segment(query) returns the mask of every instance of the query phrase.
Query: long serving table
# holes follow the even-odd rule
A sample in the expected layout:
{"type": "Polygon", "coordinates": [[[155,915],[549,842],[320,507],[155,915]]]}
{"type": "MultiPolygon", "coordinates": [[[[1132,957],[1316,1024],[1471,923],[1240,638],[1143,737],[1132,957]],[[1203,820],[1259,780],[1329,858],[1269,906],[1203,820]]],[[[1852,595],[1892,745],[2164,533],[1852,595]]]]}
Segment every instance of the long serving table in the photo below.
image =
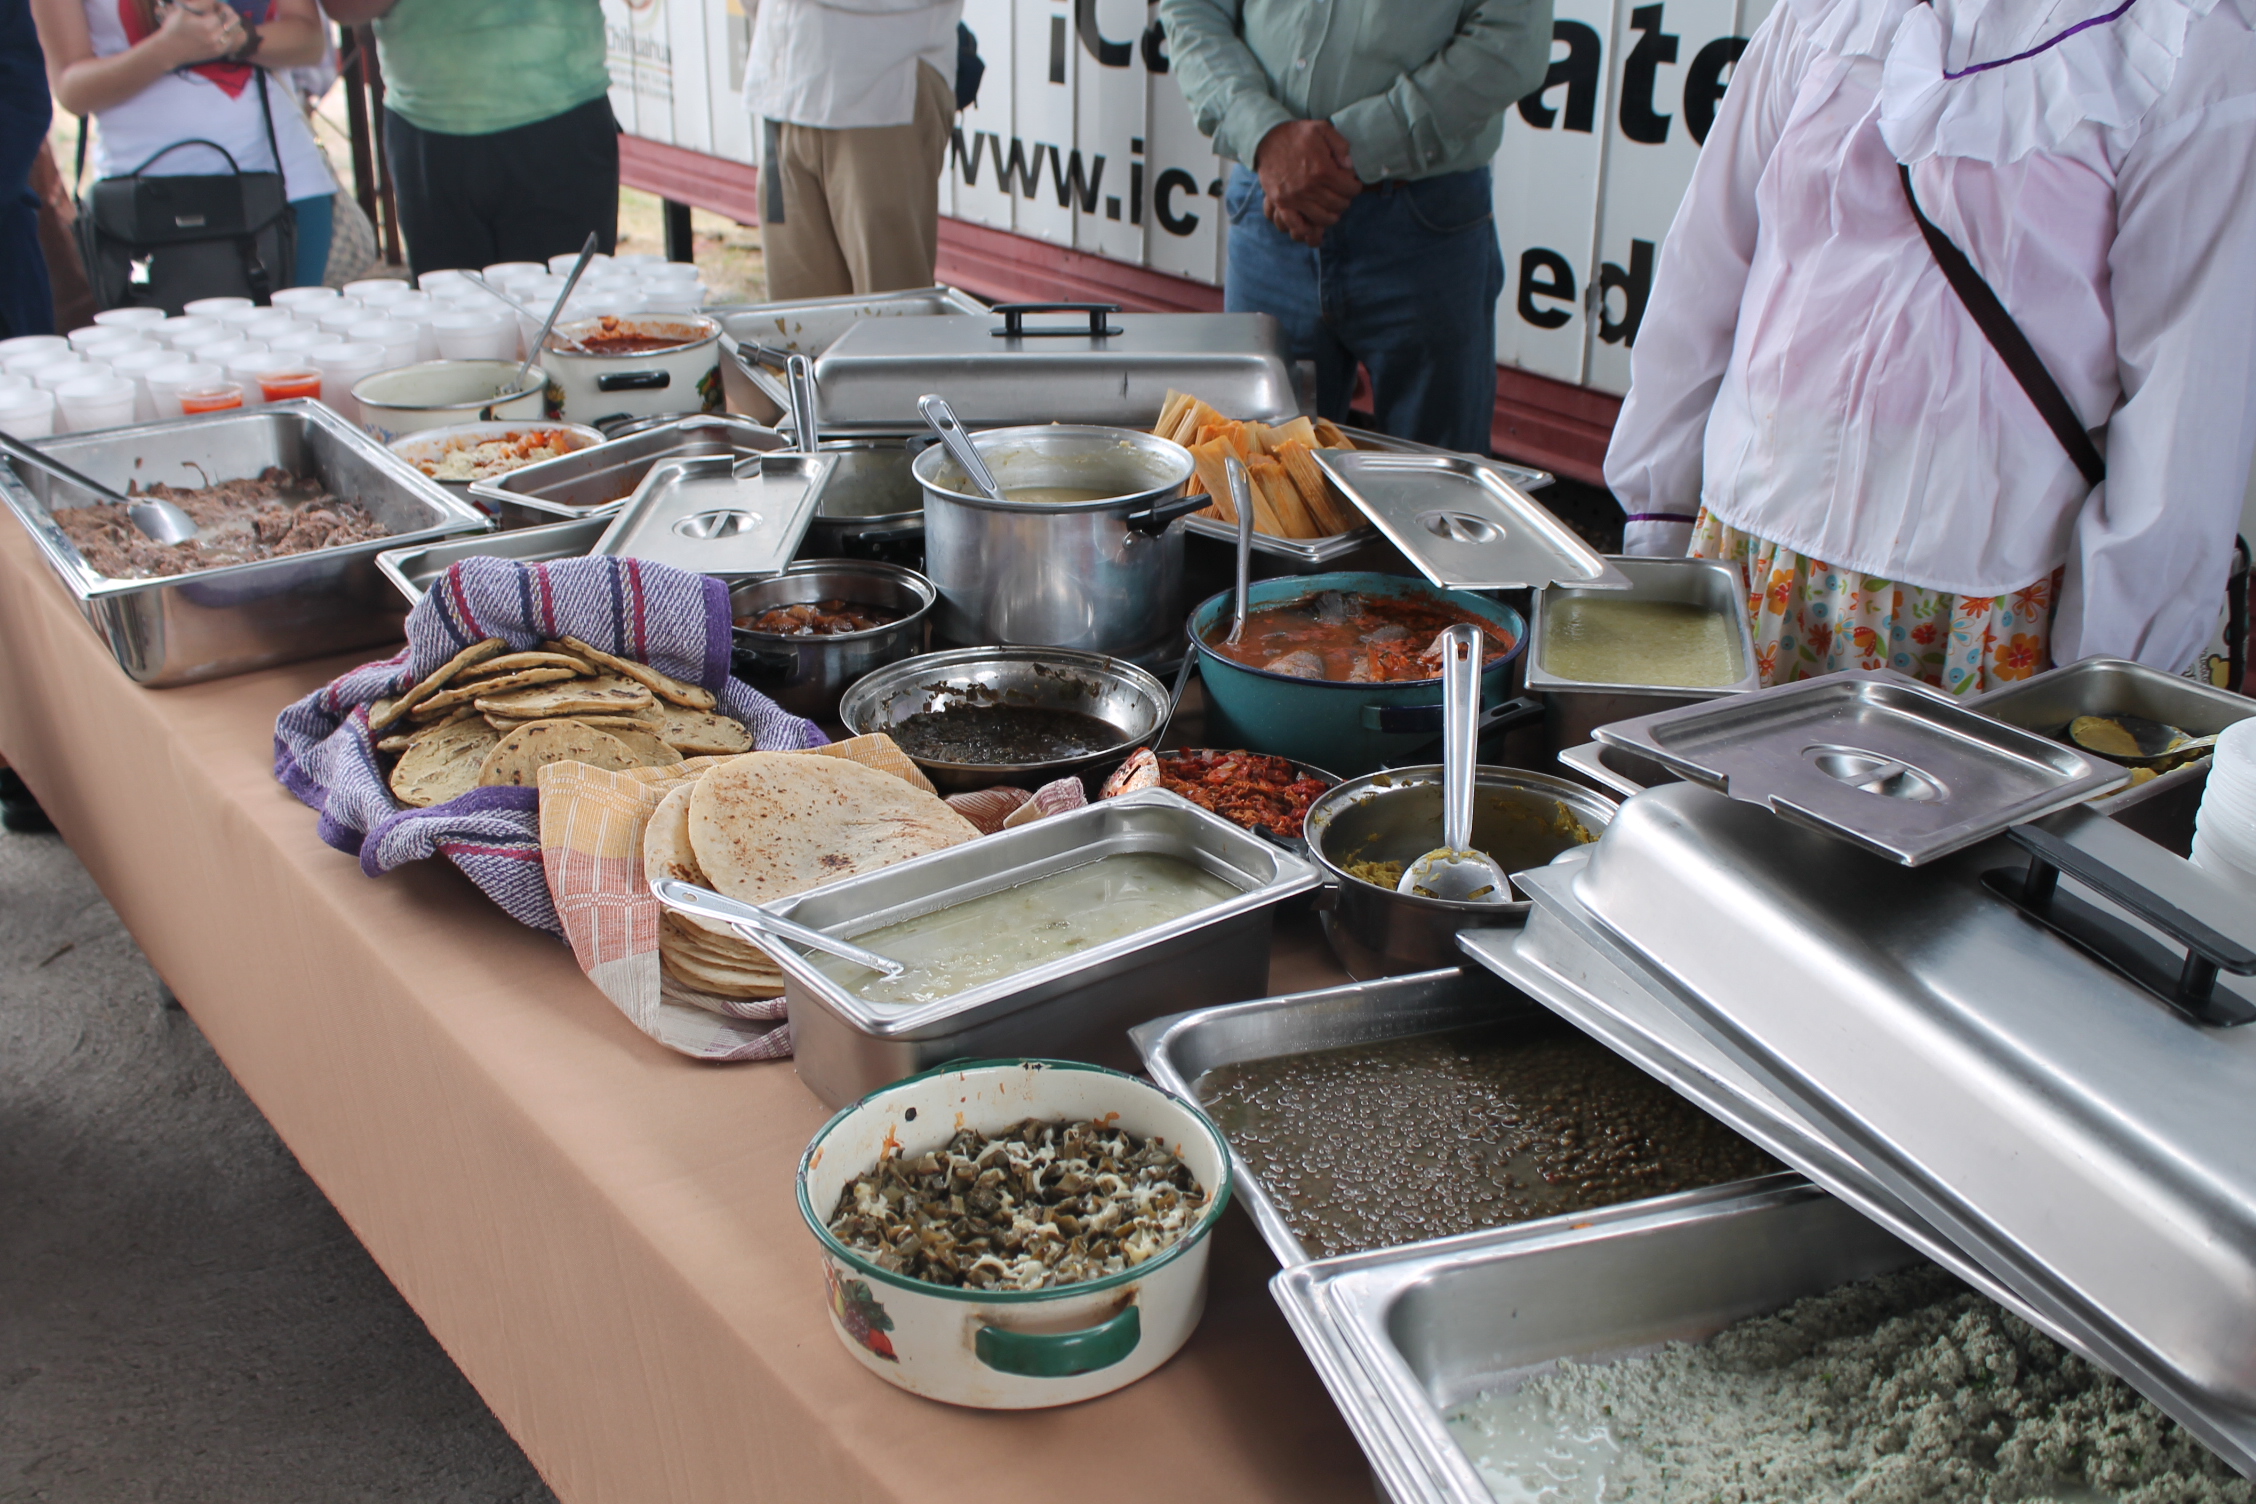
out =
{"type": "MultiPolygon", "coordinates": [[[[375,880],[315,837],[315,817],[271,779],[271,723],[281,706],[378,650],[179,689],[143,691],[119,672],[18,527],[0,527],[0,744],[236,1078],[561,1497],[568,1501],[1083,1501],[1372,1499],[1366,1464],[1264,1288],[1274,1264],[1236,1209],[1218,1230],[1208,1311],[1188,1347],[1155,1375],[1117,1394],[1065,1409],[1003,1415],[922,1401],[868,1376],[828,1331],[818,1261],[792,1199],[796,1159],[826,1114],[785,1063],[708,1067],[670,1054],[641,1036],[579,972],[564,945],[516,925],[439,860],[375,880]]],[[[1280,933],[1273,992],[1343,980],[1305,917],[1280,933]]]]}

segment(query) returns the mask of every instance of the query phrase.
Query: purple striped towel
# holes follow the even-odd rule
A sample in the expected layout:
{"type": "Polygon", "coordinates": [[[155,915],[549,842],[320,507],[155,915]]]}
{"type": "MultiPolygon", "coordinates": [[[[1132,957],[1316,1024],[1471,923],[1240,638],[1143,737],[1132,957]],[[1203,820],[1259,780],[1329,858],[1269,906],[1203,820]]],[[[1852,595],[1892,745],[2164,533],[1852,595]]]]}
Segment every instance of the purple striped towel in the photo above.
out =
{"type": "Polygon", "coordinates": [[[405,808],[391,794],[369,736],[368,704],[402,692],[472,643],[498,635],[516,652],[566,634],[715,692],[724,711],[745,723],[760,750],[801,750],[826,744],[819,730],[730,676],[731,620],[727,588],[720,580],[636,560],[602,557],[527,566],[499,558],[471,558],[451,566],[407,618],[408,647],[387,660],[358,667],[284,710],[276,722],[274,775],[318,814],[321,840],[357,858],[372,878],[410,861],[443,854],[516,920],[561,937],[563,931],[545,878],[538,836],[538,791],[530,787],[481,787],[430,809],[405,808]]]}

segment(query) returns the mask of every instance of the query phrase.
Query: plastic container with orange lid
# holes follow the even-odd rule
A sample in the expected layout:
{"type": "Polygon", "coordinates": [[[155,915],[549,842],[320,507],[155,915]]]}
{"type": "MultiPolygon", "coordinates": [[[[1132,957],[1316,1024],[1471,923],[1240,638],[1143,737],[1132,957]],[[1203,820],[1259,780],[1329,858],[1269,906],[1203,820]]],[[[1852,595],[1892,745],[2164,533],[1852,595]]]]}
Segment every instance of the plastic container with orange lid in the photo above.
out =
{"type": "Polygon", "coordinates": [[[180,393],[179,401],[183,415],[192,415],[238,409],[244,406],[244,394],[242,386],[235,382],[221,382],[205,386],[186,389],[180,393]]]}

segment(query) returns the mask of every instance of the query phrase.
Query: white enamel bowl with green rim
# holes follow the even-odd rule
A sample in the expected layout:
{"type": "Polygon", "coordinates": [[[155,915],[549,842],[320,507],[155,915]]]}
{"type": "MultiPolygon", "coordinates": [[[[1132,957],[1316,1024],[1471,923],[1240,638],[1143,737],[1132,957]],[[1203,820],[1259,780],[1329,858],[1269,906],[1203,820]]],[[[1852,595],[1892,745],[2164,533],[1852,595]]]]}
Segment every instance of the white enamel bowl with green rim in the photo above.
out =
{"type": "Polygon", "coordinates": [[[1059,1060],[960,1061],[887,1086],[839,1112],[815,1136],[798,1167],[797,1192],[801,1212],[821,1247],[832,1326],[851,1355],[886,1381],[928,1398],[979,1408],[1030,1409],[1077,1402],[1122,1388],[1158,1368],[1188,1340],[1204,1309],[1209,1236],[1230,1198],[1229,1155],[1222,1135],[1200,1111],[1136,1078],[1095,1066],[1059,1060]],[[1034,1291],[973,1290],[931,1284],[882,1269],[837,1240],[825,1225],[845,1186],[890,1154],[917,1155],[941,1147],[964,1127],[994,1134],[1026,1119],[1111,1122],[1139,1137],[1160,1136],[1209,1195],[1204,1213],[1181,1238],[1139,1266],[1102,1279],[1034,1291]]]}

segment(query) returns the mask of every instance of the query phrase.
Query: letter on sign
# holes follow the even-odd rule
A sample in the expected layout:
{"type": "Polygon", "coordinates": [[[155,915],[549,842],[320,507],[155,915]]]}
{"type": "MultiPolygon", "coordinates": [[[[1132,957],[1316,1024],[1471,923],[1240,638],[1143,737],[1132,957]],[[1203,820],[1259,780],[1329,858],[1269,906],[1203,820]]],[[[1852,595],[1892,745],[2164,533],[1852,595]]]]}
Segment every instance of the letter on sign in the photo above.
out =
{"type": "Polygon", "coordinates": [[[1624,136],[1642,144],[1660,144],[1666,141],[1670,117],[1653,111],[1658,66],[1676,61],[1679,37],[1662,32],[1663,4],[1637,6],[1631,13],[1630,26],[1642,34],[1625,62],[1619,119],[1624,136]]]}
{"type": "Polygon", "coordinates": [[[1573,303],[1576,296],[1575,277],[1571,266],[1561,254],[1544,248],[1530,248],[1522,254],[1520,266],[1520,286],[1516,302],[1517,312],[1524,321],[1539,328],[1556,329],[1568,323],[1573,314],[1569,308],[1538,307],[1533,299],[1540,297],[1573,303]]]}

